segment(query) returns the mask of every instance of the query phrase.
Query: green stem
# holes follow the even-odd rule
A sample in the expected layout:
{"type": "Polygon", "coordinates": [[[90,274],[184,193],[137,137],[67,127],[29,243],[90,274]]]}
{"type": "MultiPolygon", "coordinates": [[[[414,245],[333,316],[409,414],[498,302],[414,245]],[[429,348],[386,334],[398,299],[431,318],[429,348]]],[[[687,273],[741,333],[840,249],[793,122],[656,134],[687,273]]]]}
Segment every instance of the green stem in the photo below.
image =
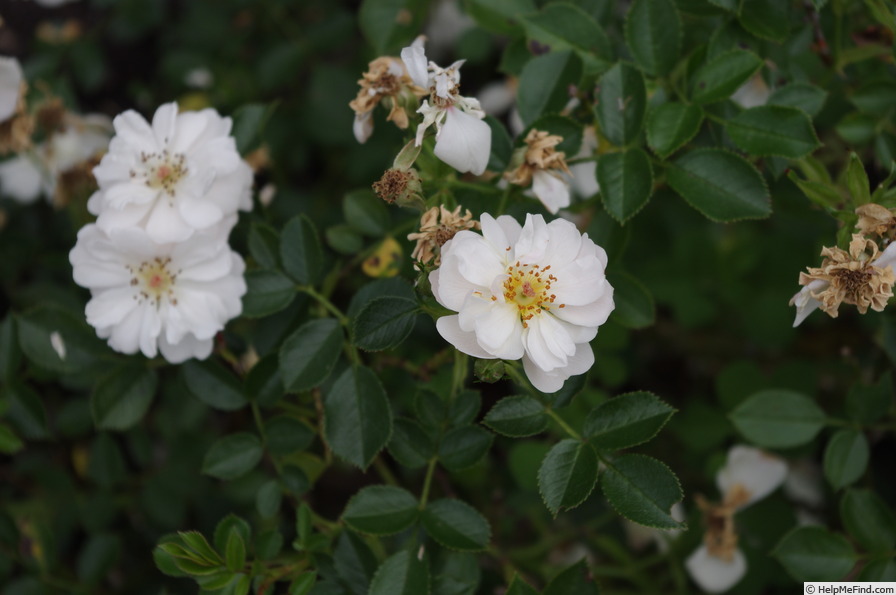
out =
{"type": "Polygon", "coordinates": [[[307,286],[299,286],[298,289],[315,299],[318,303],[334,316],[340,323],[343,327],[348,327],[350,320],[333,304],[324,296],[316,291],[313,287],[307,286]]]}
{"type": "Polygon", "coordinates": [[[251,408],[255,424],[264,444],[267,444],[267,438],[264,424],[259,405],[254,399],[250,403],[251,408]]]}
{"type": "Polygon", "coordinates": [[[546,412],[568,435],[576,440],[581,441],[582,439],[581,435],[577,432],[570,426],[552,409],[548,408],[546,412]]]}
{"type": "Polygon", "coordinates": [[[447,180],[444,185],[454,188],[466,189],[482,193],[490,193],[497,194],[501,192],[500,188],[490,185],[473,183],[456,180],[447,180]]]}
{"type": "Polygon", "coordinates": [[[496,216],[504,214],[506,211],[510,195],[513,191],[513,185],[507,184],[502,195],[497,209],[496,216]]]}
{"type": "Polygon", "coordinates": [[[419,510],[424,510],[428,501],[432,482],[437,461],[437,457],[433,456],[429,461],[420,498],[419,510]]]}
{"type": "Polygon", "coordinates": [[[377,472],[386,484],[394,486],[400,485],[397,479],[379,455],[373,459],[373,465],[377,472]]]}
{"type": "Polygon", "coordinates": [[[449,401],[452,402],[464,385],[467,375],[467,365],[468,359],[467,355],[459,351],[455,351],[454,365],[453,368],[451,389],[449,401]]]}

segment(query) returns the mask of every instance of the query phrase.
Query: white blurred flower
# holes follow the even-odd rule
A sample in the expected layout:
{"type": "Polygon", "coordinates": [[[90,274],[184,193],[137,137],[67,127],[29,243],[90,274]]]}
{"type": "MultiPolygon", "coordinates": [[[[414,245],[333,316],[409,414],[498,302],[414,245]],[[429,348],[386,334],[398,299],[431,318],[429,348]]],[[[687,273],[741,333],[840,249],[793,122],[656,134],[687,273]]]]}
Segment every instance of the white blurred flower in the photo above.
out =
{"type": "Polygon", "coordinates": [[[746,572],[747,564],[743,552],[738,549],[733,551],[730,559],[726,560],[710,553],[706,545],[702,545],[690,555],[685,562],[686,569],[700,588],[707,593],[721,593],[729,589],[742,579],[746,572]]]}
{"type": "Polygon", "coordinates": [[[232,121],[210,108],[179,113],[176,103],[168,103],[157,108],[151,125],[141,116],[132,110],[120,114],[113,121],[116,135],[111,141],[108,152],[93,172],[101,189],[93,195],[88,203],[89,211],[98,216],[97,225],[104,231],[137,226],[142,227],[153,241],[161,243],[183,241],[196,231],[210,228],[238,210],[251,210],[252,170],[238,154],[234,138],[230,134],[232,121]]]}
{"type": "Polygon", "coordinates": [[[766,103],[770,95],[770,90],[768,86],[760,73],[756,74],[739,87],[731,96],[731,100],[746,109],[763,105],[766,103]]]}
{"type": "Polygon", "coordinates": [[[64,340],[58,331],[52,331],[49,337],[51,346],[61,360],[65,360],[67,353],[65,344],[64,340]]]}
{"type": "Polygon", "coordinates": [[[716,474],[716,483],[726,502],[732,503],[736,498],[736,508],[743,508],[756,501],[764,498],[780,486],[787,476],[788,466],[783,460],[760,449],[742,445],[736,445],[729,450],[725,466],[716,474]]]}
{"type": "Polygon", "coordinates": [[[805,458],[790,463],[787,477],[784,483],[784,491],[790,499],[798,503],[814,508],[822,506],[825,498],[823,481],[820,467],[813,459],[805,458]]]}
{"type": "MultiPolygon", "coordinates": [[[[599,185],[596,176],[596,162],[592,161],[579,162],[569,166],[571,173],[569,180],[573,192],[581,198],[590,198],[599,192],[599,185]]],[[[584,127],[583,139],[580,149],[574,158],[592,157],[598,147],[598,140],[593,126],[584,127]]]]}
{"type": "Polygon", "coordinates": [[[528,378],[538,390],[549,393],[558,391],[568,377],[586,372],[595,360],[589,344],[614,307],[613,290],[604,274],[607,258],[605,251],[569,222],[561,219],[546,223],[540,215],[528,215],[524,227],[510,216],[493,217],[483,213],[481,220],[482,235],[466,230],[460,231],[442,247],[441,267],[432,272],[429,277],[435,297],[440,304],[459,313],[440,318],[436,323],[439,333],[460,351],[478,358],[521,360],[528,378]]]}
{"type": "Polygon", "coordinates": [[[193,357],[203,359],[211,353],[215,334],[222,329],[227,321],[241,313],[241,297],[246,291],[243,259],[229,248],[226,238],[237,217],[231,216],[214,227],[194,233],[188,240],[172,244],[155,243],[147,232],[139,228],[114,229],[107,233],[92,223],[79,230],[77,243],[69,255],[75,282],[91,290],[92,297],[86,307],[87,320],[115,351],[131,354],[139,350],[147,357],[154,357],[159,351],[169,362],[178,363],[193,357]]]}
{"type": "Polygon", "coordinates": [[[0,122],[7,120],[17,111],[23,79],[23,74],[19,62],[14,58],[0,56],[0,122]]]}
{"type": "Polygon", "coordinates": [[[456,61],[446,69],[426,60],[422,37],[418,37],[413,44],[402,50],[401,57],[414,84],[430,92],[429,100],[424,99],[422,105],[417,111],[425,117],[417,129],[416,145],[420,146],[427,128],[434,124],[437,131],[434,153],[438,158],[461,172],[469,172],[479,176],[485,171],[491,151],[491,129],[482,119],[486,116],[476,98],[463,97],[459,93],[460,74],[459,70],[464,60],[456,61]]]}
{"type": "Polygon", "coordinates": [[[210,69],[206,67],[197,67],[188,71],[184,76],[184,84],[195,89],[207,89],[211,87],[214,82],[214,77],[210,69]]]}

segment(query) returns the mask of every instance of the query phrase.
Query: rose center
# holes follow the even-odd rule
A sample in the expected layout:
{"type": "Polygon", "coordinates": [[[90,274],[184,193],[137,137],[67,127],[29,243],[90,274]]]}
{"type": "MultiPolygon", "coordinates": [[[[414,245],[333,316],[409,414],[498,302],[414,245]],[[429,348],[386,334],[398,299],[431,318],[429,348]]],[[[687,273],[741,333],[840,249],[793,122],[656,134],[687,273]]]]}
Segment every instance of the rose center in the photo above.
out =
{"type": "Polygon", "coordinates": [[[128,266],[132,276],[130,284],[138,288],[138,292],[133,296],[139,301],[149,301],[158,307],[164,298],[172,305],[177,305],[174,290],[177,278],[177,272],[172,271],[170,258],[157,258],[145,261],[135,268],[128,266]]]}
{"type": "MultiPolygon", "coordinates": [[[[181,153],[172,154],[166,149],[161,152],[151,153],[141,153],[140,159],[144,168],[143,177],[148,187],[160,190],[172,197],[176,194],[177,185],[188,172],[185,160],[185,155],[181,153]]],[[[131,176],[136,178],[137,173],[132,171],[131,176]]]]}
{"type": "MultiPolygon", "coordinates": [[[[528,326],[527,321],[544,310],[549,310],[555,303],[556,295],[551,292],[551,287],[558,279],[549,272],[551,265],[543,266],[516,263],[508,267],[507,272],[508,277],[503,284],[505,301],[517,305],[524,327],[528,326]]],[[[558,304],[557,307],[563,308],[565,304],[558,304]]]]}

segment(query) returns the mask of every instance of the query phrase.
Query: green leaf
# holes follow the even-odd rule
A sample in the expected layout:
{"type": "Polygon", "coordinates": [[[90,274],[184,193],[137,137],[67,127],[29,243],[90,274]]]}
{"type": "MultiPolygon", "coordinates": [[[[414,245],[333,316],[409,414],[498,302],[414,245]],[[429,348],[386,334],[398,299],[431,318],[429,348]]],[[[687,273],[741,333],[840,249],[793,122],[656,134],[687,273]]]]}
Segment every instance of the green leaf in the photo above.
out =
{"type": "Polygon", "coordinates": [[[483,28],[489,31],[505,35],[520,35],[518,22],[521,16],[536,10],[535,0],[470,0],[463,5],[466,12],[483,28]]]}
{"type": "Polygon", "coordinates": [[[387,446],[390,454],[402,465],[413,469],[423,467],[434,454],[435,450],[432,439],[418,422],[404,418],[397,418],[394,422],[393,434],[387,446]]]}
{"type": "Polygon", "coordinates": [[[367,595],[370,581],[377,567],[377,561],[370,549],[362,539],[350,531],[343,531],[338,539],[333,559],[336,574],[344,585],[355,595],[367,595]]]}
{"type": "Polygon", "coordinates": [[[852,420],[865,425],[875,423],[884,416],[891,408],[893,396],[893,386],[892,375],[889,371],[882,375],[876,385],[868,386],[856,385],[852,386],[846,398],[846,408],[847,416],[852,420]]]}
{"type": "Polygon", "coordinates": [[[763,62],[759,56],[747,50],[737,49],[719,55],[706,63],[696,72],[691,85],[691,95],[694,102],[700,104],[705,104],[726,99],[754,74],[762,66],[763,62]]]}
{"type": "Polygon", "coordinates": [[[0,402],[6,401],[8,405],[7,416],[23,436],[28,439],[37,440],[49,438],[50,434],[48,428],[46,410],[39,394],[28,386],[20,382],[13,382],[5,387],[0,402]]]}
{"type": "Polygon", "coordinates": [[[65,374],[82,374],[91,370],[99,371],[104,363],[99,359],[109,355],[109,349],[97,336],[95,330],[87,325],[83,314],[76,315],[57,306],[39,306],[16,317],[16,332],[21,350],[31,363],[40,369],[65,374]],[[56,351],[61,344],[65,350],[56,351]]]}
{"type": "Polygon", "coordinates": [[[596,171],[602,200],[606,211],[618,221],[624,223],[644,207],[650,198],[653,190],[653,174],[648,155],[641,148],[633,148],[620,153],[608,153],[601,156],[598,161],[596,171]]]}
{"type": "Polygon", "coordinates": [[[648,143],[653,151],[663,159],[681,147],[696,135],[703,121],[703,111],[697,106],[678,103],[664,103],[650,111],[647,123],[647,137],[648,143]]]}
{"type": "Polygon", "coordinates": [[[388,442],[392,432],[392,414],[388,399],[375,373],[368,368],[356,366],[345,370],[333,384],[326,396],[324,404],[325,416],[325,439],[335,454],[347,461],[363,469],[367,467],[376,455],[388,442]]]}
{"type": "Polygon", "coordinates": [[[200,361],[190,360],[182,365],[181,369],[184,380],[189,391],[198,399],[204,403],[218,410],[229,411],[237,410],[245,406],[248,402],[238,379],[220,364],[213,360],[200,361]]]}
{"type": "Polygon", "coordinates": [[[864,166],[861,160],[855,152],[850,153],[849,162],[846,172],[846,183],[853,200],[853,206],[859,206],[871,202],[870,187],[869,179],[864,166]]]}
{"type": "Polygon", "coordinates": [[[243,476],[256,466],[261,459],[263,454],[261,442],[256,435],[245,432],[241,432],[226,436],[214,442],[204,457],[202,468],[203,473],[219,479],[230,480],[243,476]]]}
{"type": "Polygon", "coordinates": [[[246,545],[239,531],[235,529],[231,529],[225,547],[225,559],[227,568],[234,572],[238,572],[242,570],[246,562],[246,545]]]}
{"type": "Polygon", "coordinates": [[[525,437],[534,435],[542,432],[547,428],[548,418],[545,412],[545,407],[537,400],[529,396],[510,396],[498,401],[486,415],[483,419],[484,424],[499,434],[512,437],[525,437]]]}
{"type": "Polygon", "coordinates": [[[280,250],[281,259],[285,272],[299,283],[305,285],[314,285],[319,278],[322,269],[323,255],[317,231],[312,221],[306,215],[300,215],[290,220],[284,228],[281,235],[280,250]]]}
{"type": "Polygon", "coordinates": [[[597,456],[594,450],[589,444],[571,439],[564,439],[551,448],[543,460],[538,472],[538,485],[543,501],[555,517],[561,509],[571,509],[582,503],[591,494],[597,480],[598,471],[597,456]]]}
{"type": "Polygon", "coordinates": [[[682,40],[681,19],[672,0],[635,0],[630,7],[625,24],[625,39],[635,61],[646,74],[660,76],[668,74],[676,64],[680,53],[682,40]]]}
{"type": "Polygon", "coordinates": [[[427,563],[419,559],[409,551],[405,550],[397,553],[386,559],[376,572],[371,583],[368,595],[426,595],[430,594],[429,585],[429,575],[427,563]]]}
{"type": "Polygon", "coordinates": [[[845,538],[819,526],[806,526],[793,529],[782,538],[771,553],[796,581],[837,581],[843,579],[853,568],[856,558],[853,548],[845,538]]]}
{"type": "Polygon", "coordinates": [[[184,532],[177,532],[182,541],[195,555],[190,557],[197,562],[203,562],[212,565],[217,565],[224,562],[219,553],[212,548],[203,534],[197,531],[182,531],[184,532]]]}
{"type": "Polygon", "coordinates": [[[790,31],[790,4],[779,0],[750,0],[742,3],[738,21],[744,28],[755,36],[775,42],[782,42],[786,40],[790,31]]]}
{"type": "Polygon", "coordinates": [[[96,533],[87,538],[86,544],[82,545],[79,552],[77,562],[77,578],[84,583],[95,585],[101,581],[115,565],[122,551],[121,538],[117,535],[106,533],[96,533]]]}
{"type": "Polygon", "coordinates": [[[770,448],[788,448],[802,445],[813,439],[825,424],[825,414],[810,398],[802,394],[786,390],[775,389],[757,392],[747,399],[731,412],[729,417],[742,435],[758,446],[770,448]]]}
{"type": "Polygon", "coordinates": [[[384,485],[365,486],[349,500],[343,513],[342,518],[348,526],[359,532],[374,535],[383,536],[395,534],[412,526],[417,520],[419,511],[417,499],[408,491],[400,487],[384,485]]]}
{"type": "Polygon", "coordinates": [[[371,237],[380,238],[386,235],[390,227],[390,214],[385,202],[370,190],[356,190],[345,195],[342,206],[343,214],[348,225],[358,233],[371,237]]]}
{"type": "Polygon", "coordinates": [[[0,325],[0,383],[9,383],[20,365],[21,353],[18,342],[15,320],[12,315],[7,315],[0,325]]]}
{"type": "Polygon", "coordinates": [[[264,269],[275,270],[280,267],[279,245],[280,239],[276,230],[268,224],[257,222],[253,222],[250,227],[248,238],[248,246],[250,254],[259,266],[264,269]]]}
{"type": "Polygon", "coordinates": [[[264,422],[266,441],[266,446],[273,455],[290,455],[308,448],[312,442],[316,434],[306,423],[297,418],[286,415],[280,415],[264,422]]]}
{"type": "Polygon", "coordinates": [[[852,95],[850,99],[855,106],[862,112],[878,118],[886,117],[891,111],[896,103],[896,85],[890,78],[871,81],[865,84],[852,95]]]}
{"type": "Polygon", "coordinates": [[[825,103],[828,93],[819,87],[806,82],[797,81],[778,88],[771,93],[766,103],[768,105],[776,105],[797,108],[802,110],[812,117],[817,116],[825,103]]]}
{"type": "Polygon", "coordinates": [[[621,455],[607,466],[601,475],[601,484],[604,495],[616,511],[624,517],[639,524],[660,529],[679,529],[685,526],[670,515],[671,507],[682,499],[683,495],[677,476],[664,464],[653,458],[637,454],[621,455]]]}
{"type": "Polygon", "coordinates": [[[869,552],[885,552],[893,549],[896,544],[896,517],[888,505],[876,494],[869,489],[848,488],[840,501],[840,515],[844,526],[848,533],[869,552]]]}
{"type": "Polygon", "coordinates": [[[317,580],[317,573],[314,571],[309,571],[302,574],[291,583],[288,591],[289,595],[309,595],[317,580]]]}
{"type": "Polygon", "coordinates": [[[233,125],[231,134],[235,139],[238,152],[244,156],[258,146],[265,127],[276,109],[277,102],[268,104],[258,103],[244,104],[233,113],[233,125]]]}
{"type": "Polygon", "coordinates": [[[839,193],[828,183],[802,179],[797,175],[795,171],[791,170],[788,174],[788,179],[798,186],[805,196],[814,203],[824,208],[834,208],[840,203],[842,199],[839,193]]]}
{"type": "Polygon", "coordinates": [[[616,306],[611,314],[612,319],[627,328],[636,329],[645,328],[652,325],[655,320],[655,304],[652,296],[644,285],[634,277],[623,271],[617,270],[606,277],[614,289],[613,298],[616,306]]]}
{"type": "Polygon", "coordinates": [[[429,503],[422,513],[421,518],[425,530],[431,537],[444,546],[453,549],[463,551],[481,551],[486,547],[490,539],[491,531],[487,520],[475,509],[465,502],[454,499],[440,499],[429,503]]]}
{"type": "Polygon", "coordinates": [[[251,536],[251,529],[247,521],[231,513],[220,520],[216,526],[213,537],[214,548],[219,551],[225,551],[230,532],[233,528],[238,531],[244,542],[248,542],[251,536]]]}
{"type": "Polygon", "coordinates": [[[674,190],[696,209],[713,221],[730,222],[742,219],[766,218],[771,212],[769,192],[761,175],[750,163],[735,154],[719,149],[698,149],[686,153],[668,166],[668,181],[674,190]]]}
{"type": "Polygon", "coordinates": [[[515,573],[504,595],[539,595],[537,591],[522,579],[515,573]]]}
{"type": "Polygon", "coordinates": [[[259,487],[255,497],[256,509],[261,517],[266,519],[274,517],[280,509],[283,494],[279,482],[273,479],[267,481],[259,487]]]}
{"type": "Polygon", "coordinates": [[[244,392],[250,400],[254,401],[263,407],[270,407],[276,405],[284,395],[284,386],[279,367],[279,357],[276,352],[265,356],[249,370],[244,382],[244,392]]]}
{"type": "Polygon", "coordinates": [[[884,582],[888,581],[892,582],[896,581],[896,558],[891,558],[887,559],[881,559],[872,561],[865,565],[856,577],[856,581],[875,582],[884,582]]]}
{"type": "Polygon", "coordinates": [[[599,591],[597,586],[592,579],[589,578],[589,571],[584,560],[573,565],[559,573],[545,588],[544,595],[599,595],[599,591]]]}
{"type": "Polygon", "coordinates": [[[565,50],[575,50],[583,61],[587,72],[594,74],[606,69],[612,52],[612,44],[600,24],[589,14],[571,2],[552,2],[543,7],[539,12],[521,17],[528,38],[553,52],[565,50]]]}
{"type": "Polygon", "coordinates": [[[840,135],[842,139],[851,145],[864,145],[870,142],[876,134],[876,128],[878,123],[877,119],[871,116],[856,112],[845,115],[835,127],[836,132],[840,135]]]}
{"type": "Polygon", "coordinates": [[[438,454],[440,461],[445,468],[451,471],[459,471],[471,467],[484,458],[492,444],[493,434],[478,426],[466,425],[451,430],[443,437],[439,445],[438,454]]]}
{"type": "Polygon", "coordinates": [[[604,402],[593,409],[585,420],[583,434],[598,450],[618,450],[642,444],[652,439],[668,421],[676,410],[651,393],[642,391],[624,394],[604,402]]]}
{"type": "Polygon", "coordinates": [[[520,116],[525,123],[532,123],[544,114],[560,111],[569,100],[569,86],[578,84],[582,75],[582,63],[576,54],[570,51],[559,51],[538,56],[526,63],[520,76],[517,94],[517,100],[520,116]]]}
{"type": "Polygon", "coordinates": [[[100,429],[123,430],[129,429],[143,418],[155,394],[158,382],[157,376],[154,371],[143,366],[124,364],[111,372],[97,383],[91,395],[91,406],[94,422],[100,429]]]}
{"type": "Polygon", "coordinates": [[[413,0],[363,0],[358,15],[358,23],[365,37],[374,48],[377,55],[397,54],[402,45],[407,45],[418,31],[426,12],[420,2],[413,0]]]}
{"type": "Polygon", "coordinates": [[[24,445],[21,439],[17,436],[13,430],[4,424],[0,423],[0,453],[9,455],[19,451],[24,445]]]}
{"type": "Polygon", "coordinates": [[[343,345],[343,333],[340,325],[336,320],[329,318],[309,320],[285,339],[280,349],[280,369],[285,389],[290,392],[298,392],[309,390],[323,382],[330,374],[339,358],[343,345]]]}
{"type": "Polygon", "coordinates": [[[400,297],[380,297],[371,301],[362,309],[354,320],[352,330],[355,345],[366,351],[379,351],[396,347],[404,341],[414,328],[418,306],[415,301],[400,297]]]}
{"type": "Polygon", "coordinates": [[[625,63],[620,62],[615,65],[602,76],[599,82],[595,112],[603,135],[616,146],[624,146],[637,140],[642,128],[646,106],[646,94],[643,76],[640,71],[625,63]]]}
{"type": "Polygon", "coordinates": [[[866,437],[862,432],[852,429],[842,429],[835,433],[826,446],[823,463],[825,476],[834,489],[838,490],[855,482],[863,475],[869,462],[870,450],[866,437]]]}
{"type": "Polygon", "coordinates": [[[250,318],[260,318],[281,311],[291,304],[296,294],[295,283],[280,272],[269,270],[257,270],[246,273],[247,292],[242,298],[243,316],[250,318]]]}
{"type": "Polygon", "coordinates": [[[341,224],[327,227],[324,233],[326,242],[328,246],[338,253],[353,256],[362,250],[364,242],[360,235],[355,232],[352,228],[344,224],[341,224]]]}
{"type": "Polygon", "coordinates": [[[771,105],[764,105],[745,110],[726,123],[727,131],[736,145],[748,153],[760,156],[774,155],[797,159],[817,149],[820,145],[811,121],[806,113],[796,108],[771,105]]]}
{"type": "Polygon", "coordinates": [[[475,418],[478,414],[481,407],[481,399],[480,395],[477,391],[469,390],[465,390],[458,394],[454,399],[447,414],[451,424],[458,426],[472,423],[475,418]]]}
{"type": "Polygon", "coordinates": [[[493,116],[487,115],[484,120],[490,127],[492,140],[489,161],[487,165],[487,169],[493,171],[504,171],[507,167],[513,151],[513,143],[507,130],[503,124],[493,116]]]}

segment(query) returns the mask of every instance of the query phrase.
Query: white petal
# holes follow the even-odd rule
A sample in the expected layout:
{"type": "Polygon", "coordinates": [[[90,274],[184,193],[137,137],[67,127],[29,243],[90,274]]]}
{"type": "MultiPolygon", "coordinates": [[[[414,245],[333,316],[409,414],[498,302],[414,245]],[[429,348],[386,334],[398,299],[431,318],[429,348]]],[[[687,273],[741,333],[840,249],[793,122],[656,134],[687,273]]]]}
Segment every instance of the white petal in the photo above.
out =
{"type": "Polygon", "coordinates": [[[16,110],[18,102],[23,74],[19,62],[14,58],[4,57],[0,56],[0,122],[4,121],[11,117],[16,110]]]}
{"type": "Polygon", "coordinates": [[[353,123],[353,132],[356,139],[359,143],[364,144],[372,134],[374,126],[372,115],[372,112],[366,112],[362,114],[356,114],[353,123]]]}
{"type": "Polygon", "coordinates": [[[608,282],[603,285],[602,292],[597,300],[588,304],[580,306],[566,305],[562,308],[552,308],[551,313],[559,319],[574,325],[589,327],[598,327],[605,323],[614,308],[613,289],[608,282]]]}
{"type": "Polygon", "coordinates": [[[117,325],[137,307],[137,302],[133,298],[135,292],[132,288],[124,286],[97,293],[87,304],[85,310],[87,322],[95,327],[105,327],[117,325]]]}
{"type": "Polygon", "coordinates": [[[576,353],[568,359],[567,367],[557,368],[549,372],[542,370],[526,354],[522,359],[524,370],[528,378],[535,388],[544,393],[552,393],[561,389],[565,381],[571,376],[587,372],[594,363],[594,357],[589,343],[576,345],[576,353]]]}
{"type": "Polygon", "coordinates": [[[450,107],[445,110],[447,114],[446,119],[437,138],[434,152],[437,157],[461,172],[470,172],[476,175],[481,175],[485,170],[488,163],[491,149],[491,130],[485,122],[454,107],[450,107]]]}
{"type": "Polygon", "coordinates": [[[562,208],[570,206],[570,197],[569,186],[563,179],[559,178],[544,170],[537,170],[533,176],[532,187],[533,192],[537,198],[541,201],[550,213],[555,214],[562,208]]]}
{"type": "Polygon", "coordinates": [[[208,358],[211,354],[213,349],[213,339],[209,339],[201,340],[189,335],[184,336],[179,342],[173,344],[168,342],[164,335],[159,338],[159,349],[163,357],[169,362],[175,364],[181,363],[191,358],[201,359],[200,360],[208,358]]]}
{"type": "Polygon", "coordinates": [[[787,465],[782,459],[759,449],[747,446],[739,445],[733,447],[729,450],[725,466],[717,473],[716,482],[723,498],[738,486],[746,489],[750,496],[746,503],[741,504],[741,508],[767,496],[783,483],[787,475],[787,465]]]}
{"type": "Polygon", "coordinates": [[[879,256],[877,260],[873,264],[878,267],[883,268],[896,264],[896,242],[891,242],[883,252],[879,256]]]}
{"type": "Polygon", "coordinates": [[[584,238],[572,222],[562,219],[556,219],[547,224],[548,237],[546,249],[543,256],[544,262],[551,264],[552,268],[559,268],[578,258],[582,250],[583,241],[593,245],[590,239],[584,238]]]}
{"type": "Polygon", "coordinates": [[[523,332],[523,340],[527,355],[535,365],[544,371],[548,372],[557,368],[562,368],[567,365],[568,357],[576,353],[576,347],[566,331],[555,318],[547,314],[539,314],[528,320],[528,326],[523,332]]]}
{"type": "Polygon", "coordinates": [[[746,572],[747,564],[744,556],[740,549],[735,549],[731,561],[726,561],[709,554],[706,545],[702,545],[691,554],[684,564],[692,578],[703,591],[709,593],[721,593],[729,589],[742,579],[746,572]]]}
{"type": "Polygon", "coordinates": [[[175,204],[163,195],[149,214],[145,226],[146,232],[152,240],[160,244],[179,242],[186,240],[193,234],[194,228],[187,224],[181,216],[175,204]]]}
{"type": "Polygon", "coordinates": [[[22,154],[0,164],[0,188],[3,194],[23,203],[29,203],[38,198],[41,192],[42,180],[41,172],[29,158],[22,154]]]}
{"type": "Polygon", "coordinates": [[[514,258],[525,264],[535,264],[542,263],[545,254],[547,250],[550,234],[544,219],[541,215],[527,214],[525,223],[522,228],[520,235],[514,247],[514,258]]]}
{"type": "Polygon", "coordinates": [[[477,342],[482,348],[494,357],[504,359],[513,360],[521,358],[524,352],[522,337],[523,329],[518,310],[515,306],[496,302],[471,295],[458,315],[461,329],[470,329],[469,325],[465,323],[464,318],[472,318],[472,329],[475,333],[477,342]]]}
{"type": "Polygon", "coordinates": [[[117,137],[110,146],[110,154],[113,150],[113,146],[119,145],[123,142],[138,154],[142,151],[150,153],[158,150],[152,130],[148,122],[134,110],[129,110],[113,118],[113,124],[117,137]]]}
{"type": "MultiPolygon", "coordinates": [[[[796,306],[796,314],[793,326],[794,328],[801,324],[811,313],[821,305],[821,302],[811,297],[811,292],[819,292],[829,285],[827,281],[816,279],[805,286],[796,294],[790,299],[790,304],[796,306]]],[[[890,245],[896,245],[896,243],[890,245]]]]}
{"type": "Polygon", "coordinates": [[[490,354],[477,344],[475,333],[462,331],[459,326],[458,321],[458,315],[440,317],[436,322],[437,330],[443,338],[461,352],[474,357],[485,359],[496,359],[490,354]]]}
{"type": "Polygon", "coordinates": [[[410,77],[416,85],[428,90],[429,84],[428,63],[423,46],[422,40],[419,36],[412,45],[402,49],[400,56],[410,77]]]}
{"type": "Polygon", "coordinates": [[[174,139],[176,131],[178,111],[178,107],[175,102],[171,102],[158,107],[153,117],[152,128],[157,145],[162,148],[168,147],[174,139]]]}

